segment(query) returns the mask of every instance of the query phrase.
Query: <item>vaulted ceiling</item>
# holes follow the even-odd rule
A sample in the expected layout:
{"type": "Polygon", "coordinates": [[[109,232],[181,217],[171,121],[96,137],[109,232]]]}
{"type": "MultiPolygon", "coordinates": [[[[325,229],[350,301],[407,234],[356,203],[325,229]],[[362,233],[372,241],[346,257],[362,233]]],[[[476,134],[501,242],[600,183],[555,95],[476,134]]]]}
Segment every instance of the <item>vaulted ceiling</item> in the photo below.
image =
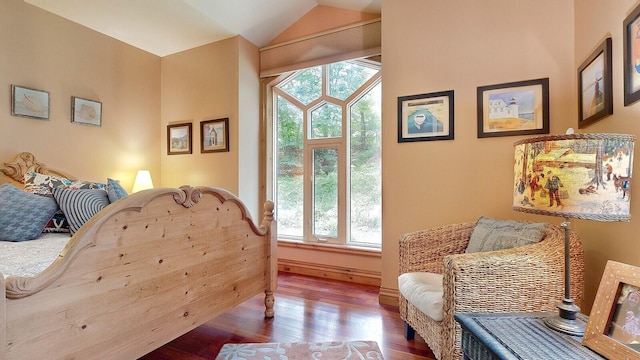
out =
{"type": "Polygon", "coordinates": [[[159,56],[164,56],[230,37],[240,35],[261,48],[317,5],[323,5],[364,12],[380,14],[382,0],[190,0],[23,0],[28,3],[139,48],[159,56]]]}

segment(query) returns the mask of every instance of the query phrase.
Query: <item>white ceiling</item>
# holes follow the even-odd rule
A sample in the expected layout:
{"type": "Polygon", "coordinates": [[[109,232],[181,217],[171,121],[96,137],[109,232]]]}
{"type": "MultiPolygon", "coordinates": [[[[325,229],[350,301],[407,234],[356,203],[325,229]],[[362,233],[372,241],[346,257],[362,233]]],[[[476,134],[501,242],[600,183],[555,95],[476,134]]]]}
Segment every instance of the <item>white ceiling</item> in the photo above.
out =
{"type": "Polygon", "coordinates": [[[144,50],[159,56],[164,56],[237,35],[240,35],[260,47],[265,45],[315,6],[322,5],[379,14],[381,10],[381,0],[81,0],[23,0],[28,3],[144,50]]]}

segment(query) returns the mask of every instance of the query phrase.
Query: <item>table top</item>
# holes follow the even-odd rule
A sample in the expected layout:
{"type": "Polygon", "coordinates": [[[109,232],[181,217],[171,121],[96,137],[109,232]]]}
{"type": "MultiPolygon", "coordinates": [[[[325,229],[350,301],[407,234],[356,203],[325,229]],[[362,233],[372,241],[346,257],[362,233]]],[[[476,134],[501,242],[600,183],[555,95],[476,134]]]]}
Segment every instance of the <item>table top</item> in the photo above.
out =
{"type": "MultiPolygon", "coordinates": [[[[548,328],[544,323],[543,318],[556,314],[548,313],[456,313],[455,318],[464,329],[474,334],[482,344],[500,358],[505,359],[566,359],[570,360],[581,359],[604,359],[582,344],[580,336],[573,336],[548,328]]],[[[586,316],[580,314],[578,321],[586,321],[586,316]]]]}

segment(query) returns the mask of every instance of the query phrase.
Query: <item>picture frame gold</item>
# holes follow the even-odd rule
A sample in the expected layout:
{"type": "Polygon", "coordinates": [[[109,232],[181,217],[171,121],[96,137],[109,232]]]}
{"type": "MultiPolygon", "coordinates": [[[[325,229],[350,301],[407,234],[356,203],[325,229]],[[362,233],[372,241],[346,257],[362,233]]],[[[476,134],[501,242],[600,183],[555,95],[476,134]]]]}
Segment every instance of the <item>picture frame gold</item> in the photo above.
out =
{"type": "Polygon", "coordinates": [[[167,154],[169,155],[192,154],[192,123],[180,123],[178,124],[171,124],[167,126],[167,154]]]}
{"type": "Polygon", "coordinates": [[[628,323],[639,321],[635,316],[640,316],[640,311],[633,311],[640,308],[640,267],[625,264],[609,260],[606,265],[595,298],[582,342],[587,347],[607,358],[614,359],[640,360],[640,344],[627,335],[628,323]],[[633,319],[627,317],[629,311],[634,312],[633,319]],[[636,304],[636,296],[639,304],[631,307],[631,304],[636,304]]]}

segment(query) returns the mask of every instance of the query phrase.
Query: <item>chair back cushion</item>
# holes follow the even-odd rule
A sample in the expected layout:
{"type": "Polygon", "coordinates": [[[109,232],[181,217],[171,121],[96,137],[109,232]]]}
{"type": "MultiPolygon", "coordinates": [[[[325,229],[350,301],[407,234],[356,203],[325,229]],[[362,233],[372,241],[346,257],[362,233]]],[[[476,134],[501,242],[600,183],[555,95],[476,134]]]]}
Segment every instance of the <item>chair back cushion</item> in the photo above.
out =
{"type": "Polygon", "coordinates": [[[500,250],[513,248],[536,243],[542,240],[545,234],[546,223],[532,223],[509,220],[500,220],[484,217],[479,218],[470,238],[469,243],[465,252],[470,253],[500,250]]]}

